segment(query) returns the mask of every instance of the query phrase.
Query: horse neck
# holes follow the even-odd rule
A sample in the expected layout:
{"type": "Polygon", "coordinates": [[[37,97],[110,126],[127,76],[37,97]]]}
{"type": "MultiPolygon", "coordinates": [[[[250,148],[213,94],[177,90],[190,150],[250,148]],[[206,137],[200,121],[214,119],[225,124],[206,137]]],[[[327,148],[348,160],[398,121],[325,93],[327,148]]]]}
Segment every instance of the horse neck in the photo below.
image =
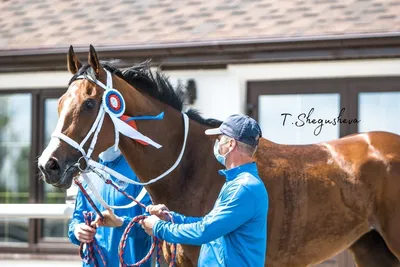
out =
{"type": "MultiPolygon", "coordinates": [[[[184,154],[178,166],[169,174],[160,180],[146,187],[152,198],[155,203],[163,203],[172,209],[183,211],[185,206],[189,206],[196,211],[200,211],[201,207],[196,203],[191,203],[193,194],[198,194],[203,195],[210,189],[203,185],[213,185],[208,180],[214,178],[203,169],[207,166],[213,170],[214,174],[217,174],[217,161],[213,158],[212,151],[212,141],[207,138],[204,134],[205,127],[191,121],[184,154]]],[[[170,168],[178,158],[181,151],[184,139],[184,127],[182,114],[174,110],[166,109],[164,121],[138,123],[138,129],[143,133],[162,145],[162,148],[158,150],[152,147],[142,145],[127,138],[121,138],[121,149],[135,173],[142,182],[146,182],[162,174],[170,168]]]]}
{"type": "MultiPolygon", "coordinates": [[[[126,159],[140,181],[145,182],[157,177],[167,171],[177,160],[182,149],[184,138],[184,125],[182,113],[171,107],[149,96],[142,94],[133,88],[121,87],[119,89],[124,96],[126,104],[126,115],[130,116],[147,115],[155,115],[164,112],[164,118],[161,120],[152,120],[136,121],[138,131],[163,146],[159,150],[150,145],[146,146],[120,134],[120,148],[126,159]]],[[[184,155],[178,166],[169,174],[157,182],[146,187],[154,201],[166,203],[175,198],[183,184],[189,188],[191,183],[181,182],[186,178],[188,169],[190,169],[188,155],[192,155],[196,145],[190,137],[200,131],[200,127],[197,124],[190,129],[184,155]]],[[[195,124],[190,123],[190,127],[195,124]]],[[[199,142],[204,144],[202,140],[199,142]]]]}
{"type": "MultiPolygon", "coordinates": [[[[180,212],[189,213],[197,216],[203,214],[205,209],[209,209],[214,202],[209,199],[215,199],[219,191],[218,186],[222,186],[224,179],[218,175],[218,171],[221,167],[215,159],[212,152],[213,142],[204,133],[207,127],[190,119],[185,152],[178,166],[169,174],[160,180],[146,187],[155,203],[164,203],[170,208],[180,212]]],[[[183,117],[181,112],[125,84],[117,84],[120,91],[123,95],[126,103],[126,115],[130,116],[147,115],[156,115],[164,111],[164,119],[158,120],[136,121],[138,131],[163,146],[159,149],[143,145],[127,137],[120,135],[120,148],[130,166],[141,182],[146,182],[166,172],[176,161],[181,152],[184,140],[184,126],[183,117]]]]}

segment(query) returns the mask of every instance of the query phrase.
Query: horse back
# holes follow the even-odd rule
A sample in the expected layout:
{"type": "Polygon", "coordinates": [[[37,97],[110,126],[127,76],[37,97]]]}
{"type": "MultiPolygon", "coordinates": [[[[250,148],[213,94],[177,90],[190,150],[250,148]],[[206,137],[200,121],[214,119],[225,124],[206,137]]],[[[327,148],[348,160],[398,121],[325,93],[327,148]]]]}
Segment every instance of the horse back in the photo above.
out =
{"type": "Polygon", "coordinates": [[[344,249],[346,245],[352,243],[371,227],[371,219],[384,189],[388,181],[396,181],[400,187],[400,136],[392,133],[384,132],[367,132],[369,133],[356,134],[327,142],[307,145],[281,145],[262,139],[255,157],[260,177],[264,182],[269,193],[270,207],[268,218],[268,256],[272,262],[277,261],[283,266],[297,266],[296,260],[300,264],[302,257],[291,259],[290,255],[303,255],[307,258],[315,258],[315,262],[332,256],[344,249]],[[286,258],[287,262],[282,262],[282,258],[286,258]]]}

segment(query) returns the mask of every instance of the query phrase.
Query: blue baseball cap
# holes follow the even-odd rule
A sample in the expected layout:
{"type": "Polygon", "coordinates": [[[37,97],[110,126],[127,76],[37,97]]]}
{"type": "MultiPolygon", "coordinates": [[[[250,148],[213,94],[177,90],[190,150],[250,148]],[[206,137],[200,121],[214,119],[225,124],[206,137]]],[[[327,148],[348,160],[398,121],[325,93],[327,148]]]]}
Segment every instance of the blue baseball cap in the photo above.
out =
{"type": "Polygon", "coordinates": [[[232,138],[240,142],[245,143],[252,146],[258,146],[259,138],[263,136],[260,128],[257,122],[253,119],[246,115],[242,115],[236,114],[230,116],[223,122],[219,128],[209,129],[205,131],[205,135],[218,135],[222,134],[232,138]]]}

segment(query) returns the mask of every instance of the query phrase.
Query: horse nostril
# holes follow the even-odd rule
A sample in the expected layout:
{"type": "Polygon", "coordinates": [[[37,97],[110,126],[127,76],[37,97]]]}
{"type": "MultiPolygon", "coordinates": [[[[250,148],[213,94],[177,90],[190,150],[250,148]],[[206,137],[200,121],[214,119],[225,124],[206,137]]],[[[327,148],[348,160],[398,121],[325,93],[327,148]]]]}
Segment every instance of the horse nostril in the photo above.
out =
{"type": "Polygon", "coordinates": [[[46,164],[45,168],[48,173],[52,173],[52,174],[56,173],[58,174],[60,170],[60,167],[58,163],[54,158],[50,158],[48,162],[46,164]]]}

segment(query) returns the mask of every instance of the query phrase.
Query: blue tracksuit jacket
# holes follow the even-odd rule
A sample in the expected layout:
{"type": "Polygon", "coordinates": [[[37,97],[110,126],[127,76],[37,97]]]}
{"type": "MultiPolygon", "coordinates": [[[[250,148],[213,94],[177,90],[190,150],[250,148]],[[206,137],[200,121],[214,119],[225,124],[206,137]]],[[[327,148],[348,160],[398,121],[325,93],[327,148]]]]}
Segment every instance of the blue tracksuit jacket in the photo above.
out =
{"type": "MultiPolygon", "coordinates": [[[[146,211],[137,205],[132,208],[126,209],[115,209],[114,212],[117,216],[124,218],[124,225],[116,228],[112,227],[102,227],[98,228],[95,238],[99,246],[102,248],[103,254],[106,257],[107,267],[119,267],[118,248],[122,235],[126,227],[132,218],[145,212],[146,211]]],[[[148,252],[151,245],[151,237],[144,232],[140,225],[136,224],[130,233],[125,250],[124,257],[126,263],[132,264],[142,259],[148,252]]],[[[75,237],[74,232],[75,226],[80,223],[84,223],[83,210],[95,212],[79,189],[76,201],[73,217],[69,224],[68,236],[72,243],[79,245],[80,243],[75,237]]],[[[107,185],[100,179],[95,179],[91,181],[96,185],[96,188],[100,188],[99,193],[108,205],[126,205],[132,201],[114,189],[111,185],[107,185]]],[[[100,160],[101,163],[126,176],[138,181],[136,176],[126,161],[122,154],[114,160],[109,162],[104,162],[100,160]]],[[[127,186],[125,190],[127,193],[135,197],[140,193],[142,186],[122,183],[118,185],[127,186]]],[[[147,206],[152,203],[147,193],[141,202],[147,206]]],[[[92,197],[94,202],[101,212],[106,210],[92,197]]],[[[100,257],[96,255],[100,266],[103,266],[100,257]]],[[[141,266],[150,267],[150,259],[146,264],[141,266]]],[[[93,266],[93,264],[87,264],[83,263],[83,266],[93,266]]],[[[112,176],[114,182],[117,180],[112,176]]],[[[88,188],[84,185],[88,192],[88,188]]]]}
{"type": "Polygon", "coordinates": [[[221,170],[220,173],[226,177],[226,182],[223,186],[213,209],[205,217],[187,217],[177,213],[172,213],[175,224],[161,220],[156,222],[153,228],[153,234],[157,237],[171,243],[202,245],[198,261],[198,267],[226,266],[231,267],[263,267],[265,263],[267,240],[267,218],[269,202],[267,190],[258,175],[256,163],[249,163],[229,170],[221,170]]]}

